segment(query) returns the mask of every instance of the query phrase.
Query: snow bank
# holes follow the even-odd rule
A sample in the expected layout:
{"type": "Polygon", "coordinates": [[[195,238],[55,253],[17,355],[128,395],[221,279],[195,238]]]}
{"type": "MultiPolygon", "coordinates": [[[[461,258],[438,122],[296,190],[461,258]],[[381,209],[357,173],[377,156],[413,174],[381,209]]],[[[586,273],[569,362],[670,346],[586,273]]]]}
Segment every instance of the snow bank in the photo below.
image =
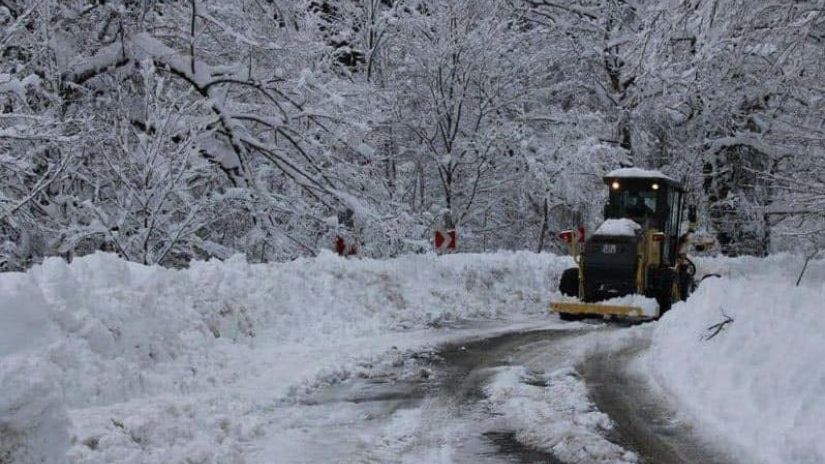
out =
{"type": "Polygon", "coordinates": [[[44,463],[48,464],[63,462],[64,456],[69,444],[67,414],[57,385],[59,378],[54,366],[47,361],[33,357],[10,355],[0,359],[0,441],[0,462],[19,463],[44,463]]]}
{"type": "Polygon", "coordinates": [[[50,319],[49,306],[33,279],[28,274],[8,273],[0,277],[0,325],[2,332],[0,339],[0,420],[0,462],[60,462],[68,444],[66,411],[61,400],[54,367],[48,360],[28,355],[57,341],[58,333],[50,319]]]}
{"type": "Polygon", "coordinates": [[[0,340],[0,357],[15,353],[44,347],[55,340],[57,333],[50,319],[49,306],[33,279],[28,275],[20,273],[6,273],[0,279],[0,293],[3,297],[0,301],[0,326],[4,329],[3,336],[0,340]]]}
{"type": "Polygon", "coordinates": [[[825,443],[820,439],[825,432],[825,320],[823,314],[825,262],[810,263],[800,287],[794,286],[804,261],[797,257],[781,255],[768,258],[700,259],[700,270],[721,272],[724,278],[706,280],[688,302],[676,304],[656,325],[651,349],[647,360],[657,382],[677,399],[709,435],[721,436],[752,454],[747,462],[784,463],[825,463],[825,443]]]}
{"type": "MultiPolygon", "coordinates": [[[[780,253],[764,258],[748,256],[735,258],[715,257],[709,257],[693,258],[698,267],[698,276],[710,273],[716,273],[737,281],[743,279],[775,279],[782,282],[795,284],[804,266],[805,258],[801,256],[784,253],[780,253]]],[[[819,285],[825,280],[825,260],[815,260],[810,262],[804,273],[801,283],[802,286],[819,285]]]]}
{"type": "MultiPolygon", "coordinates": [[[[342,259],[331,254],[286,263],[251,265],[241,258],[195,263],[187,270],[173,270],[128,263],[111,255],[97,254],[67,263],[54,258],[24,274],[0,274],[0,290],[4,295],[0,313],[5,332],[0,344],[0,458],[9,454],[14,462],[60,462],[72,439],[69,457],[73,462],[150,462],[168,450],[186,450],[188,445],[221,441],[221,447],[205,446],[213,462],[230,462],[238,457],[239,441],[255,434],[243,424],[193,412],[193,408],[224,410],[217,396],[205,402],[197,393],[233,384],[258,367],[240,361],[259,345],[335,347],[341,340],[385,334],[408,329],[434,327],[461,319],[514,319],[544,313],[563,269],[572,265],[571,259],[523,252],[487,255],[409,256],[387,261],[342,259]],[[67,414],[72,421],[80,420],[95,433],[80,433],[68,425],[67,414]],[[170,394],[192,398],[191,404],[162,400],[170,394]],[[156,456],[144,451],[155,446],[156,456]]],[[[168,462],[182,461],[193,453],[170,456],[168,462]]]]}

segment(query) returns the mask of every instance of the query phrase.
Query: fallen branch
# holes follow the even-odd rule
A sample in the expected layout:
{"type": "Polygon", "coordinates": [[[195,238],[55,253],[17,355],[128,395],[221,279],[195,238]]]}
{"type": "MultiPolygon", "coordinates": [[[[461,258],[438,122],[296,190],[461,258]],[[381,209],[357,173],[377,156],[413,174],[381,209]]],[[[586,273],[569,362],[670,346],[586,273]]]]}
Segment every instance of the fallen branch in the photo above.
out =
{"type": "Polygon", "coordinates": [[[810,261],[817,255],[819,251],[818,248],[817,249],[807,256],[806,257],[805,261],[800,273],[796,282],[796,286],[798,287],[799,286],[807,268],[810,261]]]}
{"type": "Polygon", "coordinates": [[[727,315],[722,310],[722,314],[725,318],[724,320],[716,324],[712,325],[705,330],[711,333],[706,335],[702,338],[705,342],[713,338],[717,335],[724,329],[727,324],[734,322],[734,319],[727,315]]]}

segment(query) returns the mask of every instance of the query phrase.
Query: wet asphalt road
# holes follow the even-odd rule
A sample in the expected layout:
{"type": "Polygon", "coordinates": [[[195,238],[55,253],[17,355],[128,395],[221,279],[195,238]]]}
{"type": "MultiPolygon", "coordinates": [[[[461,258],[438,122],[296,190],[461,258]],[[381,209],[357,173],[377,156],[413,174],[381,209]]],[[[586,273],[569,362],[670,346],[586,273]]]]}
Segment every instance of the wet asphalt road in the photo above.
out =
{"type": "MultiPolygon", "coordinates": [[[[425,421],[429,415],[440,419],[433,419],[433,428],[447,414],[453,422],[478,423],[480,405],[484,400],[483,388],[496,366],[524,366],[534,372],[549,372],[564,362],[574,338],[598,330],[623,330],[619,327],[598,327],[592,328],[513,333],[443,347],[422,357],[422,364],[433,373],[417,381],[385,382],[375,379],[354,382],[343,389],[330,389],[318,397],[321,401],[344,402],[367,405],[382,405],[372,417],[384,416],[388,418],[401,409],[419,409],[425,421]]],[[[637,346],[617,353],[596,353],[575,368],[587,386],[590,398],[599,410],[610,416],[615,426],[606,439],[640,455],[641,462],[660,464],[734,464],[733,460],[700,439],[690,425],[678,420],[676,412],[669,407],[667,400],[652,392],[644,379],[626,369],[627,364],[646,347],[637,346]]],[[[455,438],[459,451],[451,456],[451,462],[484,463],[563,463],[556,456],[545,451],[528,447],[516,440],[514,433],[475,427],[460,427],[468,436],[455,438]]],[[[349,462],[395,462],[385,456],[378,458],[353,457],[349,462]]]]}
{"type": "Polygon", "coordinates": [[[601,411],[609,415],[616,424],[612,439],[615,443],[637,452],[648,463],[671,463],[732,464],[736,462],[722,450],[713,450],[711,445],[699,438],[690,425],[676,420],[677,412],[670,407],[665,400],[652,391],[644,379],[637,374],[630,373],[624,368],[641,350],[641,346],[618,353],[602,353],[589,357],[587,361],[578,367],[588,387],[591,399],[601,411]]]}
{"type": "MultiPolygon", "coordinates": [[[[615,424],[615,428],[607,438],[626,449],[636,452],[644,463],[661,464],[734,464],[722,451],[713,449],[695,434],[690,425],[677,420],[675,411],[666,406],[667,401],[651,391],[644,379],[626,369],[629,362],[647,346],[639,346],[617,353],[599,353],[588,357],[586,361],[575,368],[588,386],[590,398],[601,412],[608,414],[615,424]]],[[[563,351],[556,348],[560,341],[581,335],[579,331],[542,331],[538,332],[515,333],[465,344],[459,348],[447,347],[440,353],[444,361],[445,378],[443,390],[461,401],[469,403],[479,399],[472,392],[479,388],[479,379],[473,374],[487,368],[508,365],[524,365],[535,372],[552,367],[553,356],[563,356],[563,351]]],[[[562,463],[551,454],[524,447],[511,436],[499,437],[501,453],[507,457],[507,462],[532,463],[562,463]]]]}

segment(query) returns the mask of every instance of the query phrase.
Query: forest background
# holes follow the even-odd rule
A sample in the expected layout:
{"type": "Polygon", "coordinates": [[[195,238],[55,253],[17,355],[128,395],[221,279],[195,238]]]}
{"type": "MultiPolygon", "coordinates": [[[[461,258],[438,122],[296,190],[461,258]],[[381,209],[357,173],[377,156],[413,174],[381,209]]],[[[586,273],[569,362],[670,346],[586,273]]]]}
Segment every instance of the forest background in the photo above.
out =
{"type": "Polygon", "coordinates": [[[788,250],[814,255],[825,237],[825,6],[824,0],[210,0],[0,0],[0,270],[22,270],[50,255],[71,258],[103,249],[140,263],[182,267],[192,260],[244,253],[252,263],[315,255],[342,237],[362,256],[385,257],[430,250],[434,230],[457,229],[460,251],[519,249],[563,251],[553,236],[563,228],[597,225],[605,198],[601,176],[614,168],[631,166],[658,169],[686,184],[689,202],[700,207],[704,233],[715,238],[721,253],[761,255],[788,250]]]}

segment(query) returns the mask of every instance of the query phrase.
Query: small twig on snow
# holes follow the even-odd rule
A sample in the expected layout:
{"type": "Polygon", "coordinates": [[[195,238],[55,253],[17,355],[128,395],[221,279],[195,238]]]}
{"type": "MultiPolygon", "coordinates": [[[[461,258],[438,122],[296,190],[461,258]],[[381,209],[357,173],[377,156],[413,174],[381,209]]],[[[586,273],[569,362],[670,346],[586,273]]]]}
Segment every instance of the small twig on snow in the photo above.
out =
{"type": "Polygon", "coordinates": [[[805,261],[800,273],[796,282],[796,283],[797,288],[800,284],[806,270],[810,261],[818,254],[819,250],[817,247],[812,253],[807,256],[806,257],[805,261]]]}
{"type": "Polygon", "coordinates": [[[713,338],[717,335],[724,329],[727,324],[734,322],[734,319],[727,315],[722,310],[722,314],[725,319],[720,322],[710,326],[706,330],[711,333],[704,336],[702,340],[707,341],[713,338]]]}

